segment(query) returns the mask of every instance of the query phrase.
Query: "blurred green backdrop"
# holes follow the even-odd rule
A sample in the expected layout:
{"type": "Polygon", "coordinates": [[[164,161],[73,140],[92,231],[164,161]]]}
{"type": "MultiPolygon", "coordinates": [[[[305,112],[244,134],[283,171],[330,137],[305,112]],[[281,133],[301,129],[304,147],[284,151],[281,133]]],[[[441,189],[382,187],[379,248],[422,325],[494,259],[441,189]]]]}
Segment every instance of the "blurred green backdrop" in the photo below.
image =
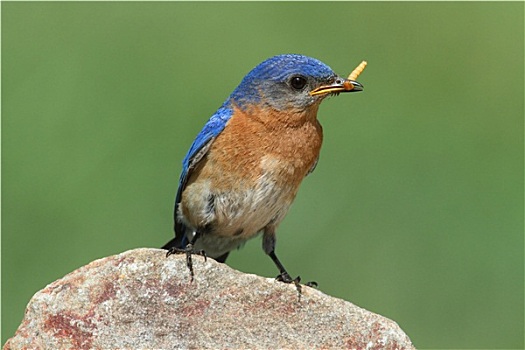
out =
{"type": "MultiPolygon", "coordinates": [[[[317,170],[304,182],[296,202],[279,230],[278,254],[291,273],[319,282],[320,290],[396,320],[419,348],[524,348],[523,339],[523,144],[524,86],[523,3],[297,3],[194,3],[92,2],[74,3],[2,2],[2,344],[15,333],[31,295],[59,277],[95,259],[138,247],[158,247],[172,237],[172,208],[182,158],[203,124],[251,68],[267,57],[282,53],[301,53],[321,59],[342,75],[347,74],[364,58],[370,64],[358,80],[366,86],[363,93],[333,98],[323,104],[319,115],[325,131],[325,141],[317,170]]],[[[272,277],[277,271],[256,238],[230,257],[229,265],[240,270],[272,277]]]]}

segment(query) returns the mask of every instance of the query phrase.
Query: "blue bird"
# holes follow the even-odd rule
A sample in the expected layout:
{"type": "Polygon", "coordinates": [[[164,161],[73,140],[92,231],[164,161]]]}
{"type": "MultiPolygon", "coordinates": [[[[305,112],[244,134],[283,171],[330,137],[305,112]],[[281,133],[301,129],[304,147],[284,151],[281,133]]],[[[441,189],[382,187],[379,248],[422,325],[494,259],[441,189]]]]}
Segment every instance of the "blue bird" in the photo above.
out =
{"type": "Polygon", "coordinates": [[[220,262],[224,262],[231,251],[262,232],[263,251],[269,255],[279,270],[278,279],[287,283],[300,281],[299,277],[293,280],[275,254],[276,229],[285,216],[297,193],[300,184],[305,177],[314,170],[318,160],[323,137],[322,128],[317,118],[318,107],[325,97],[343,92],[361,91],[363,87],[360,83],[336,75],[330,67],[316,59],[302,55],[286,54],[272,57],[262,62],[246,75],[239,85],[222,105],[211,117],[197,136],[184,159],[175,202],[174,220],[175,238],[162,247],[170,254],[177,252],[186,252],[192,277],[191,253],[200,251],[220,262]]]}

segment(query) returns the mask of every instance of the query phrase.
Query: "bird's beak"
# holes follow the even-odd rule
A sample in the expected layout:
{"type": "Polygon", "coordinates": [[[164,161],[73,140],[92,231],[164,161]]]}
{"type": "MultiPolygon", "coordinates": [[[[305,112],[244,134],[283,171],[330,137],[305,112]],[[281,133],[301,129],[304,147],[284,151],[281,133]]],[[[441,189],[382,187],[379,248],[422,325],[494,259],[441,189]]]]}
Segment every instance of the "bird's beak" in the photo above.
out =
{"type": "Polygon", "coordinates": [[[324,85],[316,88],[309,93],[311,96],[322,95],[345,92],[357,92],[363,90],[363,85],[356,81],[338,77],[335,82],[329,85],[324,85]]]}

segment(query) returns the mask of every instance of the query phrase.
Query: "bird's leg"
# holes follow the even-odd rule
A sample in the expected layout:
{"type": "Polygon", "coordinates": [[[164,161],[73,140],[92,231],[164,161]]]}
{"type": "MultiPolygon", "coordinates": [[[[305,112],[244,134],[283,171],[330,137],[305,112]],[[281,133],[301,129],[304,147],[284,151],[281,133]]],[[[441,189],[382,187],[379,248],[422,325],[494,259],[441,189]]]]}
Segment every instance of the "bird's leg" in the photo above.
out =
{"type": "MultiPolygon", "coordinates": [[[[267,226],[264,231],[263,238],[263,249],[270,257],[277,267],[280,273],[276,279],[285,283],[294,283],[297,288],[299,293],[301,293],[300,283],[301,279],[298,275],[294,280],[288,273],[283,265],[278,258],[275,253],[275,228],[272,226],[267,226]]],[[[317,286],[317,282],[309,282],[305,285],[315,287],[317,286]]]]}
{"type": "Polygon", "coordinates": [[[195,243],[200,235],[198,231],[196,233],[191,240],[186,246],[184,250],[186,254],[186,260],[187,266],[190,272],[192,282],[194,279],[194,273],[192,259],[192,254],[200,255],[203,256],[205,261],[208,259],[204,250],[195,251],[193,247],[195,243]]]}
{"type": "Polygon", "coordinates": [[[185,247],[186,248],[181,248],[173,247],[169,249],[166,255],[168,257],[168,255],[186,253],[186,260],[187,266],[190,272],[191,280],[192,282],[194,279],[194,273],[192,259],[192,254],[200,255],[203,256],[205,261],[208,259],[204,250],[194,251],[193,247],[195,243],[200,236],[200,232],[198,230],[193,236],[193,237],[185,247]]]}
{"type": "Polygon", "coordinates": [[[293,280],[277,257],[274,250],[273,250],[267,255],[269,255],[279,270],[280,274],[275,278],[279,281],[281,281],[287,283],[292,283],[299,284],[301,279],[299,275],[294,279],[293,280]]]}
{"type": "Polygon", "coordinates": [[[276,278],[276,280],[286,283],[294,283],[298,293],[298,300],[300,303],[302,292],[302,288],[300,282],[300,276],[298,276],[294,279],[293,280],[277,257],[274,250],[267,254],[269,255],[275,264],[278,268],[280,272],[280,273],[276,278]]]}

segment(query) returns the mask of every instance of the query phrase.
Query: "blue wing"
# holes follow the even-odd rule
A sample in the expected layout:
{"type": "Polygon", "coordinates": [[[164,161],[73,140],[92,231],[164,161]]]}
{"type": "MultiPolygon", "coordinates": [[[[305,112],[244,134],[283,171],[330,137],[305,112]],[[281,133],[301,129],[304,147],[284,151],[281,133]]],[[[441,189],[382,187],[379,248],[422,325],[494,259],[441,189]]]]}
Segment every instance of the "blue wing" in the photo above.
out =
{"type": "Polygon", "coordinates": [[[200,132],[191,146],[183,161],[182,172],[180,176],[178,190],[176,196],[174,213],[176,237],[182,241],[183,241],[185,232],[185,227],[177,218],[178,206],[180,202],[182,193],[185,188],[187,181],[196,165],[202,160],[207,153],[211,145],[215,139],[224,129],[229,119],[231,118],[233,111],[228,103],[223,104],[208,121],[200,132]]]}

